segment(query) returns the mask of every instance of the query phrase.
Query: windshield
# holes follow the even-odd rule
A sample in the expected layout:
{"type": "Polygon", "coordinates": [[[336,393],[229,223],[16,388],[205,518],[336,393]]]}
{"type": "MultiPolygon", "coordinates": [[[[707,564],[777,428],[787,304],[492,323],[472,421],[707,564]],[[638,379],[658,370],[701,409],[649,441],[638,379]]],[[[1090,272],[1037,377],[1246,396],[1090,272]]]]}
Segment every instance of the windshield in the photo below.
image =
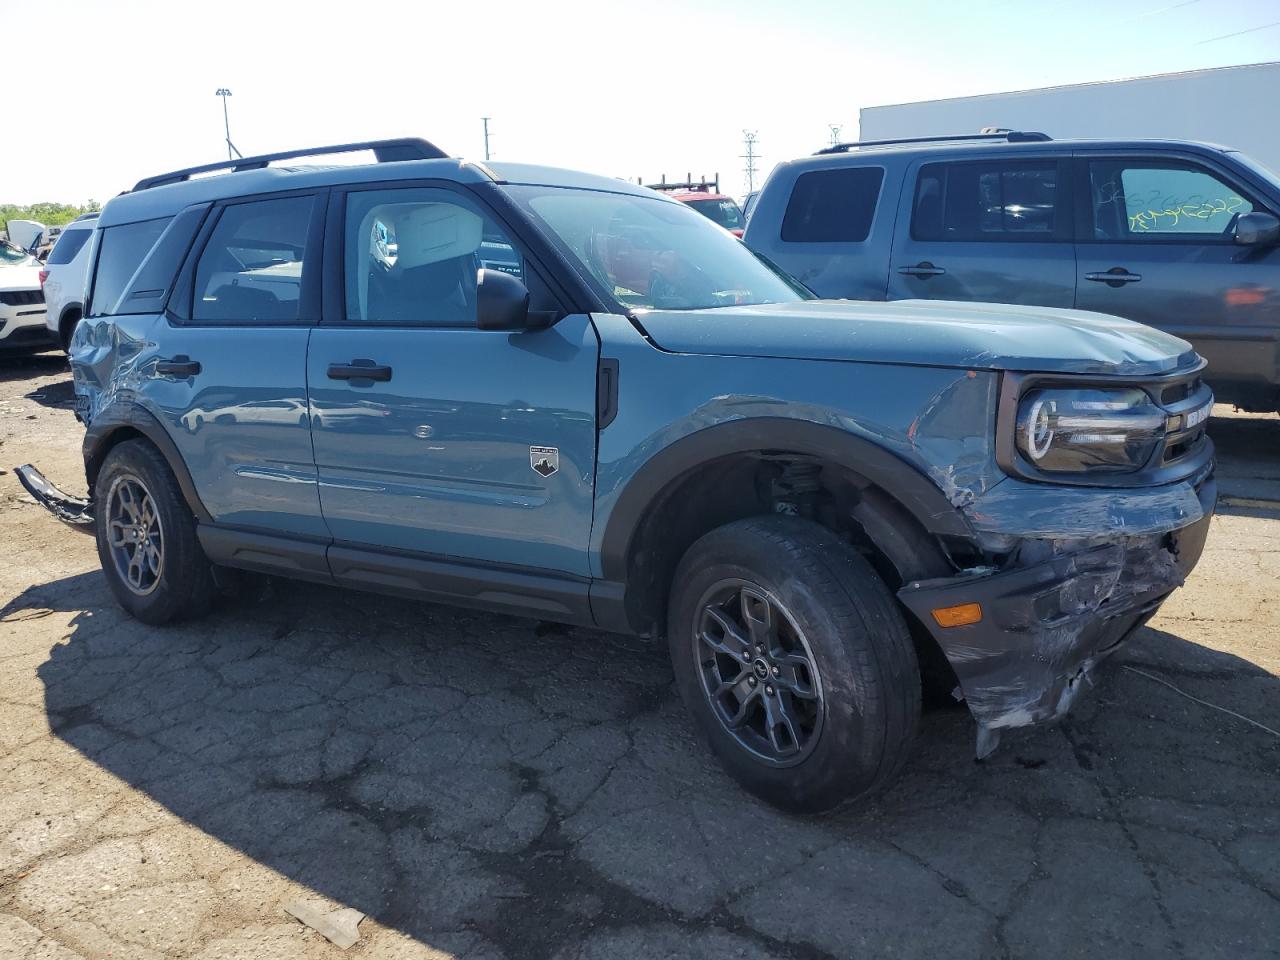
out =
{"type": "Polygon", "coordinates": [[[6,240],[0,239],[0,265],[22,265],[27,263],[30,259],[28,254],[17,246],[6,240]]]}
{"type": "Polygon", "coordinates": [[[727,229],[741,229],[743,225],[743,215],[735,202],[728,199],[685,201],[695,210],[714,222],[727,229]]]}
{"type": "Polygon", "coordinates": [[[590,190],[536,186],[508,186],[508,193],[551,232],[563,251],[625,309],[644,308],[687,310],[736,305],[787,302],[811,298],[808,292],[751,252],[747,247],[684,204],[663,199],[590,190]]]}

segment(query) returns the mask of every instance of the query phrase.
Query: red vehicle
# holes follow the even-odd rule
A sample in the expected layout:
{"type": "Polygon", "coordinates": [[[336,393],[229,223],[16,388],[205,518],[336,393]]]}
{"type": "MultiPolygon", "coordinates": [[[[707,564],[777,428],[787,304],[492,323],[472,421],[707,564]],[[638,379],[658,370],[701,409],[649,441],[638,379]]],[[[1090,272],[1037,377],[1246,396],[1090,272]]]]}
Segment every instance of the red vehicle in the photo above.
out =
{"type": "Polygon", "coordinates": [[[716,180],[694,182],[690,179],[681,183],[669,183],[664,180],[656,184],[646,184],[649,188],[661,191],[686,204],[741,239],[745,226],[745,218],[737,203],[729,196],[718,193],[718,176],[716,180]]]}

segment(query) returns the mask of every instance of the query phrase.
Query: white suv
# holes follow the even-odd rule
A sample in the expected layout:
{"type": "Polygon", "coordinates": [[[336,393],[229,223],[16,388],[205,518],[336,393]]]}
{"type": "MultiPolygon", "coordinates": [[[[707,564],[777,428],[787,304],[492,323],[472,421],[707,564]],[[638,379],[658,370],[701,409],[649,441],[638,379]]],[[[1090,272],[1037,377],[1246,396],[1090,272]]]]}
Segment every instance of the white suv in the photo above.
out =
{"type": "Polygon", "coordinates": [[[44,350],[51,345],[49,333],[45,325],[45,306],[40,284],[40,262],[8,240],[0,240],[0,356],[44,350]]]}
{"type": "Polygon", "coordinates": [[[92,246],[89,242],[99,214],[92,213],[83,215],[64,228],[50,254],[41,275],[47,312],[45,322],[56,343],[66,349],[83,312],[83,305],[92,246]]]}

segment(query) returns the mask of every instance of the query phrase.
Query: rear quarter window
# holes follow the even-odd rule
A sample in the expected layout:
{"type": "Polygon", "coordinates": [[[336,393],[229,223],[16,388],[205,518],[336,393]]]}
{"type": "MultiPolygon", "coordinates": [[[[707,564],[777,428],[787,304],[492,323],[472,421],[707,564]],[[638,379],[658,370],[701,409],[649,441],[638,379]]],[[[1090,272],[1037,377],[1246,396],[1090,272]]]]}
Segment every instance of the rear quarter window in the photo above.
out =
{"type": "Polygon", "coordinates": [[[784,242],[812,243],[817,242],[863,242],[868,236],[874,218],[885,171],[879,167],[845,167],[802,173],[794,185],[783,219],[781,237],[784,242]]]}
{"type": "Polygon", "coordinates": [[[122,305],[123,295],[134,275],[166,228],[172,218],[165,217],[102,229],[89,313],[90,317],[128,312],[122,305]]]}
{"type": "Polygon", "coordinates": [[[91,229],[66,229],[61,233],[46,262],[51,265],[63,265],[71,262],[84,246],[91,233],[91,229]]]}

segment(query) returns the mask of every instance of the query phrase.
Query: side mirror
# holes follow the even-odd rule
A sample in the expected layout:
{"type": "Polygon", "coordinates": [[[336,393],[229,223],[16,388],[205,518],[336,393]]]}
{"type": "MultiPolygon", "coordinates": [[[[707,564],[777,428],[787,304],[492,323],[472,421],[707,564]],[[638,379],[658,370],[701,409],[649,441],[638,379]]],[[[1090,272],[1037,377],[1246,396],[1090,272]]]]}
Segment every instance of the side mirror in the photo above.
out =
{"type": "Polygon", "coordinates": [[[1239,245],[1254,246],[1262,246],[1273,245],[1280,241],[1280,219],[1268,212],[1256,211],[1238,216],[1234,230],[1234,242],[1239,245]]]}
{"type": "Polygon", "coordinates": [[[530,328],[529,301],[529,291],[520,279],[502,271],[483,268],[478,270],[477,301],[477,327],[482,330],[499,331],[522,331],[530,328]]]}

